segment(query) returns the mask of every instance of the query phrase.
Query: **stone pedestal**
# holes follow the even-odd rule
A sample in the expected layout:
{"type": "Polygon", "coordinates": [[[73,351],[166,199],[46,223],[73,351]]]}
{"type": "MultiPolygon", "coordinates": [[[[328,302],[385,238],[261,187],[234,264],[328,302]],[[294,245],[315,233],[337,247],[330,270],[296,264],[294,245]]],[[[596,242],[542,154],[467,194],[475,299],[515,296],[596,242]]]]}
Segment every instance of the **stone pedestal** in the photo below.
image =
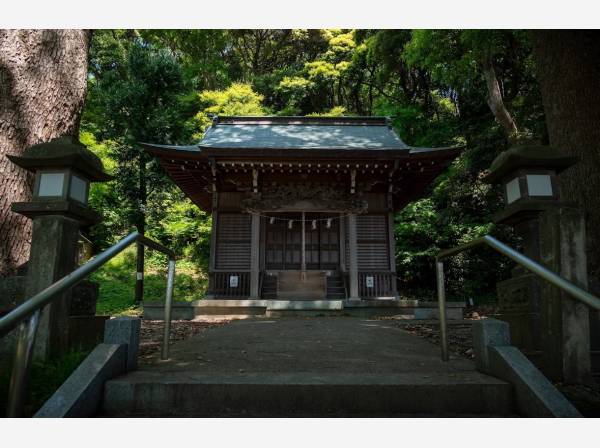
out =
{"type": "MultiPolygon", "coordinates": [[[[58,215],[37,216],[33,220],[32,240],[25,291],[25,297],[31,297],[72,271],[76,268],[77,248],[79,225],[77,220],[58,215]]],[[[44,360],[53,355],[60,355],[67,351],[68,343],[69,322],[71,289],[58,297],[43,309],[40,318],[34,350],[34,358],[44,360]]]]}
{"type": "MultiPolygon", "coordinates": [[[[108,316],[96,316],[96,306],[99,290],[99,284],[85,280],[73,287],[70,303],[68,325],[68,349],[81,350],[92,348],[103,340],[104,322],[108,316]]],[[[0,316],[7,314],[23,302],[26,297],[24,295],[26,279],[25,275],[0,279],[0,316]]],[[[0,365],[11,362],[13,358],[18,332],[18,327],[0,340],[0,365]]]]}
{"type": "Polygon", "coordinates": [[[120,317],[108,320],[105,324],[104,342],[108,344],[123,344],[127,345],[127,371],[132,371],[137,369],[137,361],[139,349],[139,345],[141,322],[140,318],[126,317],[120,317]]]}
{"type": "MultiPolygon", "coordinates": [[[[541,286],[540,319],[541,332],[542,364],[545,374],[556,380],[572,383],[586,382],[590,377],[590,336],[588,307],[547,282],[542,282],[541,286]]],[[[582,212],[573,207],[562,207],[546,211],[540,217],[540,253],[542,263],[554,272],[582,288],[587,290],[587,264],[585,246],[585,224],[582,212]]]]}
{"type": "MultiPolygon", "coordinates": [[[[511,339],[514,345],[528,354],[536,353],[541,349],[539,316],[540,310],[540,279],[519,265],[517,265],[511,270],[512,278],[498,283],[497,288],[499,311],[499,318],[510,324],[511,339]]],[[[539,239],[540,241],[539,220],[536,214],[530,215],[517,215],[508,220],[516,232],[521,238],[522,253],[536,262],[540,260],[539,239]]]]}
{"type": "Polygon", "coordinates": [[[497,290],[500,319],[510,324],[511,339],[514,345],[527,353],[533,353],[540,350],[540,314],[539,310],[540,296],[540,281],[534,274],[523,274],[498,283],[497,290]]]}
{"type": "Polygon", "coordinates": [[[95,316],[96,312],[96,305],[99,294],[99,284],[88,280],[83,280],[76,285],[73,289],[73,293],[70,304],[70,316],[77,317],[88,317],[95,316]]]}

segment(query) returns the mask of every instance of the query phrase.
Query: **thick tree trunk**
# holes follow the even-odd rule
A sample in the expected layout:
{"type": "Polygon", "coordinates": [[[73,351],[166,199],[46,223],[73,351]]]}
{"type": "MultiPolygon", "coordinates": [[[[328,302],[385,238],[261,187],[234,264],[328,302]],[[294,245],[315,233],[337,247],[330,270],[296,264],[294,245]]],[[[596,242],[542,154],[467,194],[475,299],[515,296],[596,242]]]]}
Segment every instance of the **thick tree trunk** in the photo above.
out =
{"type": "Polygon", "coordinates": [[[587,247],[589,286],[596,294],[600,293],[600,208],[597,203],[600,196],[600,32],[596,31],[566,30],[556,31],[532,31],[533,47],[548,129],[550,144],[569,153],[580,157],[580,162],[560,175],[560,186],[563,199],[575,201],[584,209],[587,223],[587,247]]]}
{"type": "MultiPolygon", "coordinates": [[[[580,162],[560,175],[560,186],[563,199],[576,202],[583,210],[586,221],[588,288],[596,295],[600,295],[600,208],[597,203],[600,196],[600,31],[568,30],[557,31],[537,30],[532,32],[533,50],[546,118],[550,144],[580,158],[580,162]]],[[[600,312],[590,313],[591,350],[600,350],[600,312]]]]}
{"type": "Polygon", "coordinates": [[[77,135],[86,91],[88,52],[91,32],[83,30],[0,30],[0,277],[12,274],[17,266],[25,262],[28,258],[31,235],[31,226],[29,220],[10,211],[11,202],[31,199],[32,176],[14,165],[6,158],[6,154],[20,155],[27,147],[65,134],[77,135]]]}

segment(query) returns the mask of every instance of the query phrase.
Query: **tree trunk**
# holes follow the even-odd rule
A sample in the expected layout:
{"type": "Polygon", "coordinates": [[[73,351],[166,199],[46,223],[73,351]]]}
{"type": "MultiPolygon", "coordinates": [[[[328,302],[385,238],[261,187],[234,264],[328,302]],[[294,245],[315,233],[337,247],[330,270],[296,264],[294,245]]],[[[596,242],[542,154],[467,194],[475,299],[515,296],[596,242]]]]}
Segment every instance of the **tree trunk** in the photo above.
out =
{"type": "Polygon", "coordinates": [[[571,30],[557,31],[536,30],[532,32],[533,49],[545,112],[550,144],[580,158],[580,162],[560,175],[561,198],[577,202],[584,211],[586,218],[588,271],[590,289],[596,294],[600,294],[600,208],[597,203],[600,193],[600,33],[596,31],[571,30]]]}
{"type": "MultiPolygon", "coordinates": [[[[139,180],[139,210],[137,222],[136,224],[137,230],[141,235],[145,234],[147,194],[146,173],[146,158],[144,152],[140,150],[139,155],[139,168],[138,172],[139,180]]],[[[136,276],[135,299],[136,304],[143,302],[145,254],[145,247],[141,244],[137,244],[136,276]]]]}
{"type": "Polygon", "coordinates": [[[29,219],[10,211],[11,202],[27,201],[31,198],[33,177],[26,171],[13,165],[5,156],[9,154],[20,155],[31,145],[47,141],[62,135],[77,135],[86,89],[88,50],[91,32],[84,30],[0,30],[0,277],[12,274],[17,266],[27,261],[31,237],[31,224],[29,219]]]}
{"type": "Polygon", "coordinates": [[[515,122],[505,106],[500,88],[493,64],[490,60],[485,60],[482,65],[482,69],[488,92],[488,104],[494,116],[500,125],[504,128],[508,135],[509,140],[514,143],[517,139],[518,133],[518,129],[515,122]]]}

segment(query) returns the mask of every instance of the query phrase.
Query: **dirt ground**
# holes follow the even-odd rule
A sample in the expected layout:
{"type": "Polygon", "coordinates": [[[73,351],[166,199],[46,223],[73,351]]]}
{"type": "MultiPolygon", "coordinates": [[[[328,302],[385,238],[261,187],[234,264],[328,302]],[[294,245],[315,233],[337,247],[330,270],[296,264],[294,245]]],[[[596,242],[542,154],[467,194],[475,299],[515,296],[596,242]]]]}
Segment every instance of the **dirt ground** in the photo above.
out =
{"type": "MultiPolygon", "coordinates": [[[[591,380],[589,384],[571,384],[555,383],[555,385],[572,404],[586,417],[600,417],[600,378],[597,374],[591,380]]],[[[474,360],[473,346],[471,332],[471,326],[474,321],[485,318],[492,309],[472,309],[466,311],[463,323],[450,323],[448,329],[449,349],[451,353],[474,360]]],[[[413,334],[417,335],[436,345],[440,345],[439,326],[438,322],[409,322],[398,320],[393,323],[413,334]]]]}
{"type": "MultiPolygon", "coordinates": [[[[156,354],[160,352],[163,338],[164,324],[162,320],[142,320],[140,336],[140,344],[139,359],[141,363],[149,362],[150,360],[155,358],[156,354]]],[[[176,320],[171,322],[171,343],[188,339],[199,334],[209,328],[225,325],[231,321],[231,319],[220,318],[222,319],[212,319],[188,321],[182,320],[176,320]]]]}

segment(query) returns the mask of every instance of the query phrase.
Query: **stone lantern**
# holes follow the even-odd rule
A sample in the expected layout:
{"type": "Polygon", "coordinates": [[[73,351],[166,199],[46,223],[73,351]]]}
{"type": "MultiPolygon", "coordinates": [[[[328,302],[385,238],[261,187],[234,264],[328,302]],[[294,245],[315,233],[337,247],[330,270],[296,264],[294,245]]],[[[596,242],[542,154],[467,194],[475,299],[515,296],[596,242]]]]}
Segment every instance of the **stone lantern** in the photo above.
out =
{"type": "MultiPolygon", "coordinates": [[[[71,137],[61,137],[48,142],[29,147],[21,156],[7,156],[13,163],[35,175],[32,201],[26,202],[17,202],[12,204],[11,210],[32,219],[32,240],[24,291],[26,299],[32,296],[74,270],[77,266],[78,244],[80,227],[90,225],[99,221],[99,215],[88,207],[89,186],[91,182],[108,181],[112,177],[104,172],[101,160],[76,139],[71,137]]],[[[69,340],[69,321],[72,292],[68,291],[45,308],[41,314],[36,340],[34,355],[37,359],[47,359],[50,355],[63,353],[77,341],[69,340]]]]}
{"type": "Polygon", "coordinates": [[[90,182],[107,181],[112,177],[104,172],[101,160],[75,139],[68,137],[61,137],[48,142],[29,147],[22,156],[6,156],[15,164],[33,173],[35,177],[32,201],[13,203],[12,210],[31,218],[38,216],[58,215],[67,216],[79,220],[81,224],[88,225],[96,222],[99,218],[97,214],[88,208],[88,199],[90,182]]]}
{"type": "MultiPolygon", "coordinates": [[[[494,223],[510,225],[521,240],[521,252],[583,288],[587,287],[585,244],[585,225],[582,212],[573,204],[561,200],[558,185],[558,174],[576,163],[578,158],[566,154],[556,148],[545,146],[524,145],[511,148],[498,156],[492,163],[486,183],[502,185],[505,208],[493,216],[494,223]]],[[[512,341],[528,355],[541,357],[540,362],[545,374],[554,379],[569,382],[577,382],[589,375],[589,325],[587,308],[556,288],[517,265],[513,270],[511,278],[497,284],[498,303],[501,319],[510,323],[512,341]]]]}
{"type": "Polygon", "coordinates": [[[516,146],[502,153],[492,162],[490,172],[485,181],[491,184],[501,184],[506,208],[494,216],[494,222],[499,223],[513,224],[524,219],[530,219],[548,208],[557,206],[560,201],[557,174],[578,162],[577,158],[567,155],[553,147],[543,146],[516,146]]]}

